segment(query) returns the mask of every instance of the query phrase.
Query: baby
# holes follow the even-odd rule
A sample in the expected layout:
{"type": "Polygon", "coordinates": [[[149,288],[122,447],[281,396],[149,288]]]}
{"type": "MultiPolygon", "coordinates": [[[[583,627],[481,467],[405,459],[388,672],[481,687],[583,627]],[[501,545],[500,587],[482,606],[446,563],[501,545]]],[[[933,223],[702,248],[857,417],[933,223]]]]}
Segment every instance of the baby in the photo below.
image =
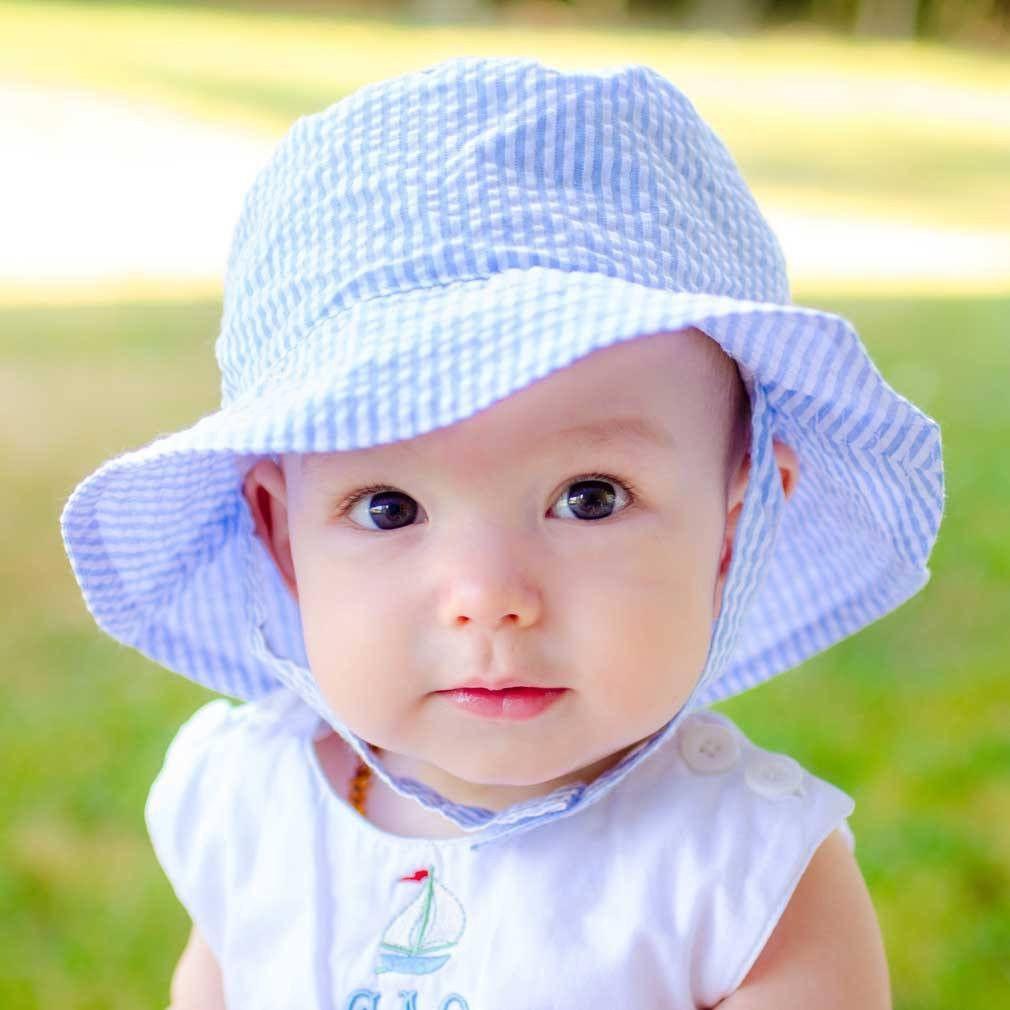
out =
{"type": "Polygon", "coordinates": [[[75,490],[62,515],[64,541],[90,610],[109,634],[224,696],[205,704],[175,735],[145,809],[154,849],[194,926],[171,985],[173,1010],[472,1010],[889,1008],[891,999],[881,935],[853,850],[851,797],[786,756],[761,749],[711,704],[756,685],[883,616],[924,586],[944,502],[939,427],[883,381],[851,325],[837,316],[791,304],[781,251],[726,149],[673,84],[643,65],[565,73],[528,58],[459,58],[369,86],[294,124],[247,194],[229,258],[221,332],[222,408],[189,428],[108,462],[75,490]]]}

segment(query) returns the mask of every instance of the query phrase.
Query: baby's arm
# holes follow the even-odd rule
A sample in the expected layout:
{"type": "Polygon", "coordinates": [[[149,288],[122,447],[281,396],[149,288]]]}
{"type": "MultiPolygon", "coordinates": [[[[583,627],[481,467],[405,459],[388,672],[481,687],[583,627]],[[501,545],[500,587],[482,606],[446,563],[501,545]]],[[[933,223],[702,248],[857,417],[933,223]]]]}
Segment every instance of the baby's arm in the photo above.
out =
{"type": "Polygon", "coordinates": [[[883,942],[872,902],[855,858],[839,831],[834,832],[821,844],[796,887],[790,901],[763,950],[739,988],[716,1006],[721,1010],[891,1010],[890,986],[883,942]]]}
{"type": "Polygon", "coordinates": [[[221,973],[216,958],[194,924],[187,944],[176,967],[171,984],[171,1005],[169,1010],[226,1010],[221,973]]]}

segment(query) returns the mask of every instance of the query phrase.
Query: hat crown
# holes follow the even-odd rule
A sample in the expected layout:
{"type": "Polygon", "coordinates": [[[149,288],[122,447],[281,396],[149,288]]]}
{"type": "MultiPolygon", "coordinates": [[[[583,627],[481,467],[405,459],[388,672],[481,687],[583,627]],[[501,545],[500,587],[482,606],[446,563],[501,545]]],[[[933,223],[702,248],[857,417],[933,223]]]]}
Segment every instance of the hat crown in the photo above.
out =
{"type": "Polygon", "coordinates": [[[666,291],[708,293],[761,302],[789,302],[784,256],[729,152],[683,93],[657,72],[640,64],[566,73],[532,59],[462,57],[363,87],[319,112],[295,121],[245,196],[228,260],[221,332],[217,344],[224,405],[267,384],[272,366],[321,322],[361,302],[402,291],[439,286],[535,266],[603,274],[666,291]]]}

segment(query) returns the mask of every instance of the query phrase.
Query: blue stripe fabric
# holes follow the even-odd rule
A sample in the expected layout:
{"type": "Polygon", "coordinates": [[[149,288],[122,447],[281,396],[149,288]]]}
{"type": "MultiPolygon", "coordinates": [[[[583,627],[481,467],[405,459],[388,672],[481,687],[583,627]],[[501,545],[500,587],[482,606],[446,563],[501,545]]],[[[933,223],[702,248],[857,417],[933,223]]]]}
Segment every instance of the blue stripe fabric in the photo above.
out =
{"type": "Polygon", "coordinates": [[[602,795],[671,735],[685,712],[751,688],[882,617],[923,588],[944,505],[940,427],[884,381],[848,320],[791,303],[782,251],[725,147],[673,83],[641,64],[565,73],[532,59],[462,57],[371,85],[292,125],[245,195],[227,263],[217,358],[222,373],[221,408],[187,428],[110,460],[76,486],[60,517],[64,545],[88,607],[101,629],[159,663],[227,696],[252,700],[282,689],[331,723],[386,783],[477,833],[476,844],[575,812],[602,795]],[[680,714],[600,779],[498,812],[454,804],[419,782],[389,775],[377,755],[330,712],[309,671],[296,606],[257,537],[240,486],[249,467],[264,455],[358,449],[407,438],[456,422],[593,351],[635,337],[689,326],[702,330],[736,360],[751,400],[752,468],[723,602],[702,676],[680,714]],[[789,444],[799,456],[801,478],[786,504],[772,453],[774,438],[789,444]]]}

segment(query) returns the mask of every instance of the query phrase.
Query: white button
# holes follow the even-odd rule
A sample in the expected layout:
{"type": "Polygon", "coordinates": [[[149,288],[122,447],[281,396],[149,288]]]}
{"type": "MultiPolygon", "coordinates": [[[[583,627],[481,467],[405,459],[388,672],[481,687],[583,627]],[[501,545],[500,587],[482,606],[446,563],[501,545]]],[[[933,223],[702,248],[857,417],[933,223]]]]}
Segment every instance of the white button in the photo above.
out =
{"type": "Polygon", "coordinates": [[[681,755],[690,768],[699,773],[708,774],[720,773],[732,768],[738,761],[740,754],[739,745],[734,733],[722,724],[696,719],[685,722],[678,734],[678,744],[681,755]]]}
{"type": "Polygon", "coordinates": [[[804,770],[796,761],[787,755],[760,751],[756,751],[748,760],[745,767],[745,779],[748,785],[754,792],[772,799],[776,799],[791,795],[802,795],[804,770]]]}

